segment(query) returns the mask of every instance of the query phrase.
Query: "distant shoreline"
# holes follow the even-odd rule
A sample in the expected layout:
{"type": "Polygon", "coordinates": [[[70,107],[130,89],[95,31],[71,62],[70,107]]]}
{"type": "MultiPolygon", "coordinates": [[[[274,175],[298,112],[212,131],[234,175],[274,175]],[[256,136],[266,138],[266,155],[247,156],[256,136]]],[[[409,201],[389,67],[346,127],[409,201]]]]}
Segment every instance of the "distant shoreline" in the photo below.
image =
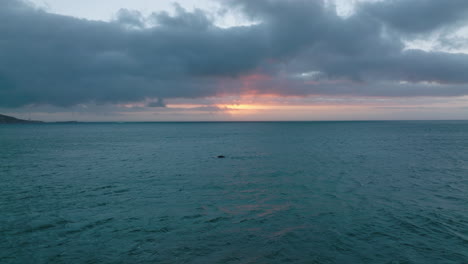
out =
{"type": "Polygon", "coordinates": [[[0,114],[0,124],[34,124],[45,123],[41,121],[32,120],[29,120],[19,119],[11,116],[3,115],[0,114]]]}
{"type": "Polygon", "coordinates": [[[52,121],[48,121],[26,120],[17,118],[10,116],[0,114],[0,124],[106,124],[137,124],[166,123],[311,123],[318,122],[316,123],[324,122],[322,123],[345,122],[443,122],[464,121],[468,121],[467,119],[458,119],[436,120],[369,120],[292,120],[258,121],[52,121]]]}

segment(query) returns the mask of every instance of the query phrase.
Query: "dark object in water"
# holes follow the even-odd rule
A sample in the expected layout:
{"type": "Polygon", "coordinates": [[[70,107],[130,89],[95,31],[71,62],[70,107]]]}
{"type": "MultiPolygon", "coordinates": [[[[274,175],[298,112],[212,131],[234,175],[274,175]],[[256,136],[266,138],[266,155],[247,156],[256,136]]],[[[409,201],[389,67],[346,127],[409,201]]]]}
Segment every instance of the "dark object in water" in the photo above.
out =
{"type": "Polygon", "coordinates": [[[216,157],[220,159],[226,158],[225,157],[224,155],[220,155],[216,157]]]}

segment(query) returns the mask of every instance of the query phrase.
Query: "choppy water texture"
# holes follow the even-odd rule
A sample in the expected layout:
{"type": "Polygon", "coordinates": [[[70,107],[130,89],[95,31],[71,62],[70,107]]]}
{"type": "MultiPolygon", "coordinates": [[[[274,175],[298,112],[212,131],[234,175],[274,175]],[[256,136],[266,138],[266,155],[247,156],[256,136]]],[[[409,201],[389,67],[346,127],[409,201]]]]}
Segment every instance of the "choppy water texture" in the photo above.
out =
{"type": "Polygon", "coordinates": [[[311,122],[307,123],[162,123],[132,124],[0,125],[0,263],[320,263],[468,263],[468,122],[311,122]],[[225,155],[226,159],[217,159],[217,155],[225,155]]]}

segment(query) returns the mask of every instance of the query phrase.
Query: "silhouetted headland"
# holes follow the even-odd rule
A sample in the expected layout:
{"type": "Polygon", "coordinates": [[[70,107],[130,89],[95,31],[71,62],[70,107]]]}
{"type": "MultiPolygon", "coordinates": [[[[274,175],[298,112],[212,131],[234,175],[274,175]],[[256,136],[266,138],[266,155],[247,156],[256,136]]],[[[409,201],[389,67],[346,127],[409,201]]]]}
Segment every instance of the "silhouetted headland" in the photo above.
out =
{"type": "Polygon", "coordinates": [[[43,123],[42,121],[28,120],[20,119],[13,117],[5,115],[0,114],[0,124],[20,124],[37,123],[43,123]]]}

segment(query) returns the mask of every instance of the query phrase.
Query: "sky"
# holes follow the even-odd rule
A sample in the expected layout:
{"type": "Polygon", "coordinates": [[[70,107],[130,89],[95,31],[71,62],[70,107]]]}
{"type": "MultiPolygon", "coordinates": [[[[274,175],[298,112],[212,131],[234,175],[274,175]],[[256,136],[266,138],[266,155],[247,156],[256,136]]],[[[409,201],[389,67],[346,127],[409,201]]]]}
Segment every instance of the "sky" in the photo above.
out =
{"type": "Polygon", "coordinates": [[[359,120],[468,119],[468,0],[458,0],[195,0],[167,1],[157,0],[2,0],[0,4],[0,112],[22,118],[50,121],[190,121],[359,120]]]}

